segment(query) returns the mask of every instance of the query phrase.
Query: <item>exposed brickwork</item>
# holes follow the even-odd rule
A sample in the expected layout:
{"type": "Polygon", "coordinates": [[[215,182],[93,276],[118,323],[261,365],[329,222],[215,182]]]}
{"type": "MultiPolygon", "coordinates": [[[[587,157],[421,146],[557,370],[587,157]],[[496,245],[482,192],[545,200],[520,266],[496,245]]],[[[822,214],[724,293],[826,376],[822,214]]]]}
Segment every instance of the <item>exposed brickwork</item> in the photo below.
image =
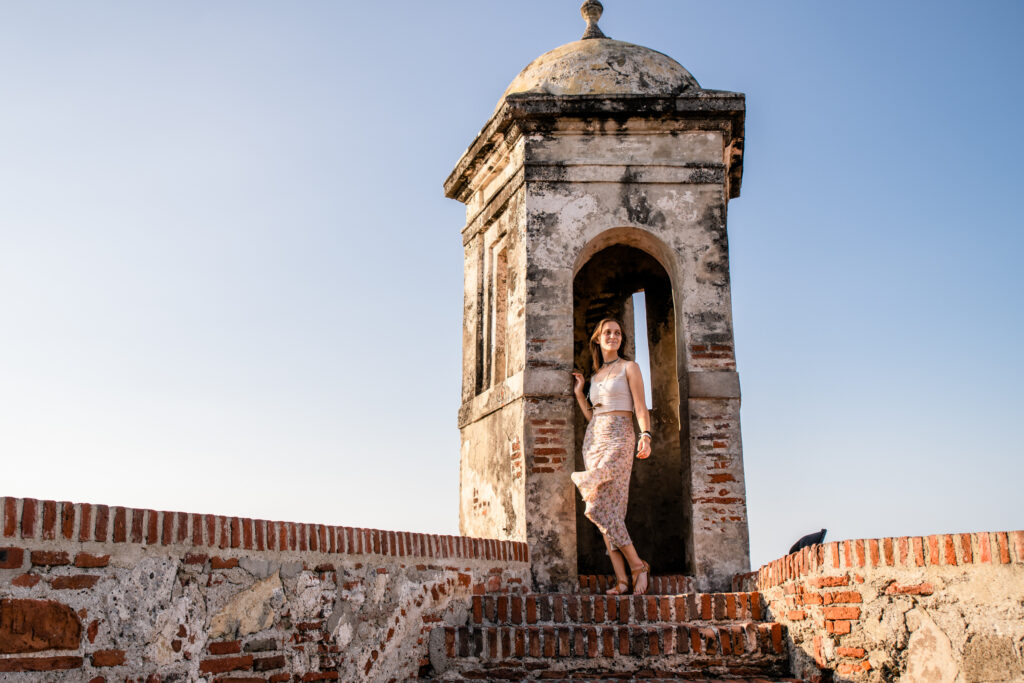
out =
{"type": "Polygon", "coordinates": [[[80,552],[75,555],[74,566],[81,568],[99,568],[108,566],[110,557],[109,555],[95,555],[84,552],[80,552]]]}
{"type": "Polygon", "coordinates": [[[72,576],[58,576],[53,578],[50,582],[52,587],[57,590],[82,590],[92,588],[99,580],[100,576],[88,575],[74,575],[72,576]]]}
{"type": "Polygon", "coordinates": [[[18,500],[10,497],[6,497],[2,499],[3,503],[2,508],[3,518],[2,533],[5,538],[14,537],[17,526],[18,515],[17,508],[18,500]]]}
{"type": "Polygon", "coordinates": [[[31,563],[35,566],[54,566],[70,564],[70,559],[68,553],[64,551],[44,551],[40,550],[31,552],[31,563]]]}
{"type": "Polygon", "coordinates": [[[529,595],[474,596],[472,606],[471,623],[485,625],[531,625],[540,623],[589,625],[635,623],[721,621],[760,621],[762,612],[761,596],[757,593],[697,594],[693,593],[665,595],[625,596],[590,595],[544,593],[529,595]]]}
{"type": "MultiPolygon", "coordinates": [[[[105,543],[109,537],[116,544],[183,546],[197,548],[236,549],[253,544],[245,541],[246,532],[256,539],[277,540],[267,545],[281,551],[311,551],[343,555],[373,554],[394,557],[422,557],[440,559],[469,559],[523,562],[527,560],[526,544],[509,541],[320,525],[311,525],[240,518],[121,508],[115,508],[111,521],[108,507],[101,505],[63,503],[3,497],[3,537],[14,538],[18,529],[23,540],[49,541],[58,538],[55,529],[79,529],[78,540],[105,543]],[[38,520],[40,510],[43,514],[43,522],[51,515],[50,530],[38,520]]],[[[40,549],[32,552],[31,561],[33,565],[48,566],[72,564],[72,558],[67,552],[40,549]]],[[[102,556],[81,552],[74,557],[77,566],[104,566],[77,563],[102,562],[102,556]]],[[[0,569],[14,561],[15,554],[11,553],[6,560],[0,560],[0,569]]],[[[61,534],[61,538],[70,540],[69,535],[61,534]]],[[[0,554],[8,548],[0,545],[0,554]]]]}
{"type": "MultiPolygon", "coordinates": [[[[746,499],[739,420],[739,402],[735,399],[690,399],[689,404],[690,417],[691,483],[690,495],[693,513],[694,541],[704,554],[713,554],[716,547],[727,540],[737,548],[748,548],[746,499]]],[[[746,570],[748,566],[744,554],[742,563],[737,559],[733,563],[728,577],[717,576],[714,582],[705,581],[699,584],[702,589],[714,584],[728,584],[728,580],[734,572],[746,570]]]]}
{"type": "MultiPolygon", "coordinates": [[[[681,575],[656,575],[651,577],[648,594],[678,594],[695,592],[695,583],[692,577],[681,575]]],[[[612,575],[579,575],[579,592],[587,594],[604,594],[607,590],[616,586],[616,578],[612,575]]]]}
{"type": "MultiPolygon", "coordinates": [[[[185,675],[220,680],[376,680],[401,660],[406,680],[435,670],[426,650],[436,638],[442,651],[475,678],[501,674],[555,680],[574,667],[581,671],[608,658],[631,658],[691,677],[713,662],[735,676],[759,674],[777,678],[787,674],[788,652],[809,680],[827,670],[857,681],[884,681],[893,664],[865,638],[864,619],[877,618],[880,601],[942,599],[944,587],[970,581],[970,574],[941,574],[959,571],[1022,571],[1024,531],[842,541],[803,550],[738,579],[760,590],[694,594],[692,578],[655,575],[648,596],[606,596],[610,576],[580,576],[578,593],[525,594],[526,564],[515,560],[439,559],[425,556],[468,552],[491,558],[516,557],[518,543],[283,523],[250,524],[250,520],[143,511],[141,542],[130,541],[135,510],[112,511],[104,537],[112,539],[119,514],[128,522],[123,542],[79,542],[83,506],[34,501],[27,509],[37,519],[27,526],[21,517],[25,501],[4,499],[2,527],[14,529],[4,548],[12,597],[0,603],[0,669],[13,672],[79,671],[81,680],[106,679],[103,671],[126,666],[138,680],[148,680],[154,667],[143,643],[120,640],[95,601],[123,588],[125,564],[168,558],[172,566],[159,569],[185,591],[253,592],[261,581],[281,586],[286,599],[267,622],[244,627],[241,622],[267,608],[238,607],[233,613],[221,598],[209,609],[228,616],[217,633],[202,634],[211,623],[184,619],[167,630],[166,649],[185,675]],[[383,599],[384,612],[345,617],[372,625],[370,638],[353,647],[356,629],[347,631],[331,618],[339,598],[343,604],[366,604],[383,599]],[[292,558],[287,581],[281,582],[287,559],[267,579],[252,576],[270,556],[243,547],[258,544],[258,528],[275,557],[292,558]],[[444,626],[447,606],[463,602],[468,626],[444,626]],[[149,539],[150,519],[158,519],[156,541],[163,555],[137,554],[149,539]],[[415,586],[418,590],[392,603],[397,586],[415,586]],[[46,538],[47,510],[52,510],[54,538],[46,538]],[[197,527],[203,545],[191,545],[197,527]],[[36,538],[18,538],[28,528],[36,538]],[[298,550],[279,552],[280,543],[298,550]],[[66,535],[65,514],[72,522],[66,535]]],[[[100,517],[99,506],[89,506],[92,521],[100,517]]]]}
{"type": "MultiPolygon", "coordinates": [[[[997,563],[1024,563],[1024,531],[985,532],[924,537],[902,537],[832,542],[807,548],[769,563],[752,575],[756,577],[756,585],[762,588],[778,585],[823,569],[861,569],[866,566],[877,567],[887,566],[892,567],[954,566],[993,563],[992,547],[997,547],[997,563]],[[870,563],[864,557],[864,547],[873,543],[885,552],[870,555],[870,563]],[[887,550],[894,547],[908,550],[897,554],[887,550]]],[[[838,585],[848,585],[849,576],[813,577],[814,582],[847,582],[838,585]]]]}
{"type": "Polygon", "coordinates": [[[30,588],[36,585],[41,580],[39,576],[31,574],[21,574],[11,580],[11,585],[18,587],[30,588]]]}
{"type": "Polygon", "coordinates": [[[78,648],[82,629],[79,618],[73,610],[66,605],[56,601],[46,600],[0,598],[0,654],[17,654],[39,652],[50,650],[73,650],[78,648]]]}
{"type": "Polygon", "coordinates": [[[0,672],[35,672],[62,671],[80,668],[83,663],[83,658],[79,656],[57,656],[55,657],[41,657],[7,658],[0,659],[0,672]]]}
{"type": "Polygon", "coordinates": [[[0,550],[0,569],[18,569],[24,564],[24,550],[17,547],[2,547],[0,550]]]}
{"type": "Polygon", "coordinates": [[[440,627],[431,633],[431,663],[437,675],[451,681],[454,674],[470,679],[503,680],[598,679],[611,672],[644,672],[644,680],[656,670],[661,676],[693,679],[698,672],[735,679],[739,676],[758,674],[776,681],[787,669],[787,645],[781,625],[761,622],[761,599],[758,593],[644,595],[640,596],[614,596],[587,594],[539,593],[523,595],[486,595],[473,598],[469,625],[440,627]]]}
{"type": "MultiPolygon", "coordinates": [[[[757,588],[764,596],[771,617],[788,628],[799,645],[793,648],[794,673],[812,680],[834,673],[853,681],[887,681],[903,675],[916,656],[926,663],[941,655],[949,659],[940,666],[954,671],[970,665],[970,652],[950,646],[949,654],[926,649],[931,645],[909,644],[895,635],[876,641],[878,623],[906,624],[916,605],[927,605],[925,613],[940,613],[950,605],[957,605],[948,623],[961,624],[960,642],[972,638],[1024,638],[1024,609],[1011,598],[1012,586],[1024,581],[1024,531],[847,540],[809,547],[768,564],[756,572],[736,577],[735,588],[757,588]],[[990,589],[994,582],[1002,582],[1010,590],[1005,595],[990,589]]],[[[947,636],[933,635],[929,644],[947,636]]]]}
{"type": "Polygon", "coordinates": [[[580,627],[576,625],[527,627],[484,627],[474,630],[464,627],[443,627],[448,657],[472,657],[495,660],[516,657],[523,658],[614,657],[618,654],[637,657],[684,654],[720,657],[727,655],[784,655],[786,651],[781,634],[781,628],[776,624],[747,624],[733,626],[715,625],[701,626],[686,624],[643,627],[634,624],[603,627],[580,627]]]}
{"type": "Polygon", "coordinates": [[[427,654],[429,632],[478,595],[520,595],[529,578],[525,543],[133,509],[5,498],[0,503],[0,530],[11,530],[0,544],[0,569],[7,570],[0,590],[0,672],[38,672],[76,670],[71,680],[160,680],[171,672],[180,680],[240,681],[405,680],[417,677],[427,654]],[[117,619],[110,619],[109,604],[117,604],[117,619]],[[142,632],[153,634],[153,644],[137,637],[142,632]]]}
{"type": "Polygon", "coordinates": [[[564,468],[569,457],[567,442],[571,442],[571,431],[567,428],[566,420],[557,418],[531,418],[528,432],[531,437],[530,441],[533,445],[532,452],[532,463],[531,472],[536,473],[553,473],[564,468]]]}
{"type": "Polygon", "coordinates": [[[36,525],[38,502],[36,499],[27,499],[22,500],[21,511],[21,536],[23,539],[34,538],[37,530],[36,525]]]}
{"type": "Polygon", "coordinates": [[[691,344],[689,350],[693,369],[710,370],[734,370],[736,366],[733,344],[715,343],[704,343],[702,344],[691,344]]]}
{"type": "Polygon", "coordinates": [[[126,660],[126,653],[122,650],[99,650],[91,654],[91,659],[93,667],[100,667],[119,666],[124,664],[126,660]]]}
{"type": "Polygon", "coordinates": [[[252,668],[254,659],[252,655],[245,655],[245,656],[213,658],[201,661],[199,669],[201,673],[223,673],[231,671],[247,670],[252,668]]]}

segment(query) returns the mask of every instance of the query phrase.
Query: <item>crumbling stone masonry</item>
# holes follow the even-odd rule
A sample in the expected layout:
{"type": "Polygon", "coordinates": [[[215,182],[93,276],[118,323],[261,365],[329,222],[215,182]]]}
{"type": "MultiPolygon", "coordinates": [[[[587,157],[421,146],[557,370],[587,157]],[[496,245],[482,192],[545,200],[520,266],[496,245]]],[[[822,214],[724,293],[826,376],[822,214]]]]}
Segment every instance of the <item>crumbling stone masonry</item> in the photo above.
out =
{"type": "Polygon", "coordinates": [[[579,573],[606,572],[608,567],[600,538],[583,518],[569,474],[583,466],[578,452],[584,423],[571,392],[571,369],[588,369],[586,342],[595,322],[608,314],[629,320],[631,295],[645,291],[653,393],[654,457],[637,463],[628,521],[636,546],[658,572],[691,574],[701,589],[725,588],[735,573],[749,571],[749,545],[739,415],[740,396],[733,341],[726,220],[728,199],[739,195],[742,167],[744,95],[703,89],[682,66],[659,52],[602,37],[569,43],[536,59],[510,85],[493,114],[445,182],[445,193],[466,204],[464,305],[460,530],[466,534],[527,541],[530,548],[535,587],[571,589],[579,573]]]}
{"type": "Polygon", "coordinates": [[[784,626],[790,640],[791,672],[811,682],[837,676],[836,680],[867,682],[902,681],[940,683],[1024,680],[1024,531],[957,534],[841,541],[810,547],[764,566],[758,571],[737,579],[736,587],[761,592],[771,619],[784,626]]]}
{"type": "Polygon", "coordinates": [[[522,543],[282,522],[3,497],[0,507],[0,679],[7,681],[174,681],[255,680],[279,683],[286,681],[403,681],[416,678],[427,666],[428,633],[437,626],[465,623],[472,595],[522,593],[528,582],[526,547],[522,543]]]}
{"type": "Polygon", "coordinates": [[[571,594],[530,591],[528,557],[523,543],[9,498],[0,498],[0,681],[262,682],[455,680],[581,680],[659,671],[662,680],[788,681],[793,673],[808,683],[906,681],[968,682],[1024,680],[1024,531],[858,540],[815,546],[735,578],[733,593],[700,593],[688,576],[654,576],[649,596],[605,596],[608,576],[583,576],[571,594]]]}

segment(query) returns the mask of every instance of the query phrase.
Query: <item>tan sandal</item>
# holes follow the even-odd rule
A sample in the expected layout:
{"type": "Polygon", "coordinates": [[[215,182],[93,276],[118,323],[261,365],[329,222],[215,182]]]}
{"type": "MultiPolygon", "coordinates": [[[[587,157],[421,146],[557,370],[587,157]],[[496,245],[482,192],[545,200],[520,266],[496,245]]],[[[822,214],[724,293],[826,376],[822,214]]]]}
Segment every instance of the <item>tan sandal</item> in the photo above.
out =
{"type": "Polygon", "coordinates": [[[605,594],[613,596],[621,595],[625,595],[629,593],[630,589],[630,585],[627,581],[619,580],[614,588],[607,590],[605,594]]]}
{"type": "Polygon", "coordinates": [[[642,561],[642,568],[633,572],[631,567],[631,576],[632,580],[633,594],[638,595],[644,595],[650,590],[650,566],[646,561],[642,561]],[[646,574],[647,584],[642,592],[637,592],[636,587],[637,581],[640,576],[646,574]]]}

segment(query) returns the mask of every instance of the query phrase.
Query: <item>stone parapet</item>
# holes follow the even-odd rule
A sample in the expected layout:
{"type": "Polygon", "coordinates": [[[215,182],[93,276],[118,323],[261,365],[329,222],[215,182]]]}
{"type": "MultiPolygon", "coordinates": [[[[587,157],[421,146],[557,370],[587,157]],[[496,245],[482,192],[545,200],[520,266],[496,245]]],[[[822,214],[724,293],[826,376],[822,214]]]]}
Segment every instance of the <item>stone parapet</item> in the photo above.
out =
{"type": "Polygon", "coordinates": [[[205,514],[158,511],[102,505],[4,497],[0,511],[0,544],[9,539],[52,541],[58,543],[115,545],[120,544],[236,550],[318,552],[328,554],[484,560],[527,562],[527,547],[523,543],[466,537],[263,520],[205,514]]]}
{"type": "Polygon", "coordinates": [[[0,673],[4,681],[76,680],[217,680],[226,675],[266,681],[315,680],[414,680],[428,664],[427,635],[433,627],[467,623],[474,595],[521,594],[529,584],[528,554],[525,543],[473,538],[295,523],[5,497],[0,500],[0,673]]]}
{"type": "Polygon", "coordinates": [[[811,680],[877,681],[904,680],[1024,680],[1021,650],[1024,635],[1024,531],[1005,531],[849,540],[812,546],[774,561],[734,580],[734,590],[757,590],[763,595],[770,619],[783,625],[790,640],[792,674],[811,680]]]}

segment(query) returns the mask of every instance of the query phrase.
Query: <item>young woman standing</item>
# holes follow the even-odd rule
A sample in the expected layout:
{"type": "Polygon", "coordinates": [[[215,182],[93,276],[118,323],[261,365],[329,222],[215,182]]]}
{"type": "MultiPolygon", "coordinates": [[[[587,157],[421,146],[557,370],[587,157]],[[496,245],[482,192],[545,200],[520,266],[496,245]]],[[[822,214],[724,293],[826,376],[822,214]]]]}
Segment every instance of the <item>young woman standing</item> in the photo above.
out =
{"type": "Polygon", "coordinates": [[[606,593],[616,595],[629,592],[631,584],[634,595],[647,593],[650,577],[650,566],[637,555],[625,525],[629,486],[633,456],[645,460],[651,453],[650,417],[645,402],[643,380],[638,364],[620,355],[619,350],[626,342],[621,323],[608,317],[599,323],[590,340],[594,372],[591,378],[589,403],[583,392],[584,379],[581,373],[573,371],[575,396],[588,422],[583,444],[584,472],[576,472],[571,475],[586,505],[584,515],[596,525],[602,534],[616,575],[617,585],[606,593]],[[635,441],[633,425],[634,411],[642,432],[635,441]]]}

